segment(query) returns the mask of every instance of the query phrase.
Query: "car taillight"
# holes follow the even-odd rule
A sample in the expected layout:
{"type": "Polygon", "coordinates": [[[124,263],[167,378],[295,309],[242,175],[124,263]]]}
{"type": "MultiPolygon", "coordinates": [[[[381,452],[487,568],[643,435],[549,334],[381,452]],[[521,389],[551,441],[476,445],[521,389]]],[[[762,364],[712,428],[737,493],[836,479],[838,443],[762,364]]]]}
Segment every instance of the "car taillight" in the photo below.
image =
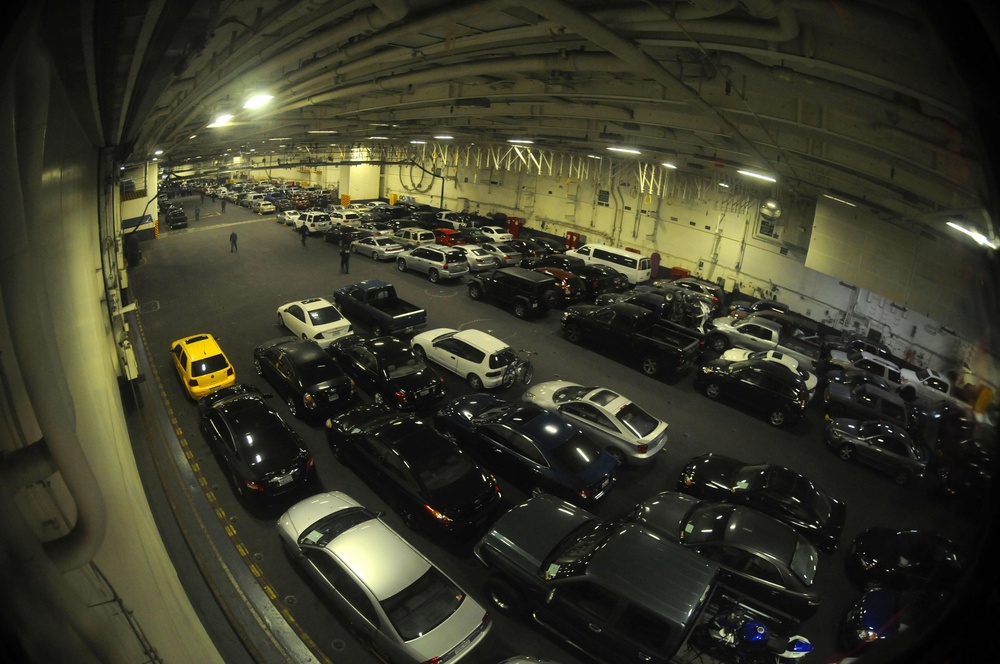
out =
{"type": "Polygon", "coordinates": [[[502,375],[503,371],[501,370],[497,370],[499,371],[493,371],[485,373],[486,377],[496,377],[502,375]]]}
{"type": "Polygon", "coordinates": [[[593,493],[590,489],[584,489],[577,492],[580,497],[585,500],[589,500],[592,497],[593,493]]]}
{"type": "Polygon", "coordinates": [[[314,466],[314,460],[312,456],[309,456],[306,462],[306,471],[311,470],[314,466]]]}
{"type": "Polygon", "coordinates": [[[648,452],[649,446],[647,443],[640,443],[637,448],[637,450],[639,454],[643,454],[648,452]]]}
{"type": "Polygon", "coordinates": [[[254,491],[261,492],[265,490],[263,486],[251,480],[246,480],[245,484],[247,488],[248,488],[254,491]]]}
{"type": "Polygon", "coordinates": [[[402,406],[406,404],[406,394],[403,390],[399,390],[395,392],[395,397],[399,405],[402,406]]]}
{"type": "Polygon", "coordinates": [[[303,396],[303,403],[306,408],[311,409],[315,408],[317,404],[314,395],[310,393],[305,393],[303,396]]]}
{"type": "Polygon", "coordinates": [[[429,505],[425,504],[424,509],[436,520],[443,523],[448,524],[452,523],[453,519],[442,513],[438,511],[429,505]]]}

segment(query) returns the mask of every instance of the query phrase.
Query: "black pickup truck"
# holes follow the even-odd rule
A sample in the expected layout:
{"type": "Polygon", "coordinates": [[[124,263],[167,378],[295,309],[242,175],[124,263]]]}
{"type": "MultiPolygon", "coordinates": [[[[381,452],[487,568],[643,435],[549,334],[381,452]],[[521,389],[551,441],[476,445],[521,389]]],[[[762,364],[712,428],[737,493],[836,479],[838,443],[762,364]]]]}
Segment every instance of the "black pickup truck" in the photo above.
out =
{"type": "Polygon", "coordinates": [[[336,289],[333,297],[342,312],[353,321],[369,327],[375,336],[410,333],[426,326],[426,311],[398,297],[392,284],[376,279],[370,279],[336,289]]]}
{"type": "Polygon", "coordinates": [[[701,352],[702,338],[696,332],[659,318],[655,313],[638,305],[620,302],[602,306],[594,305],[572,305],[564,311],[561,323],[565,338],[573,343],[581,343],[589,338],[599,340],[603,348],[618,350],[638,359],[641,370],[646,374],[652,376],[665,369],[678,370],[690,366],[701,352]]]}

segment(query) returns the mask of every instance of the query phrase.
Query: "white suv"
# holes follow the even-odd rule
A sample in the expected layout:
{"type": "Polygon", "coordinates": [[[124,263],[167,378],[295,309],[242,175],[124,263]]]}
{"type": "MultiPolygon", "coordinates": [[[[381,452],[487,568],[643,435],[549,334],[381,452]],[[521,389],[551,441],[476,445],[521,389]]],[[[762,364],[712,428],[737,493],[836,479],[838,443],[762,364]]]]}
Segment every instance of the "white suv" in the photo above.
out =
{"type": "Polygon", "coordinates": [[[310,234],[317,234],[322,233],[329,229],[331,225],[330,215],[324,212],[308,211],[299,216],[295,221],[295,226],[297,231],[304,226],[310,234]]]}
{"type": "Polygon", "coordinates": [[[502,385],[504,370],[516,357],[515,352],[504,342],[482,331],[471,329],[458,331],[448,328],[439,328],[421,333],[412,338],[411,345],[416,354],[443,367],[467,380],[473,390],[498,387],[502,385]]]}

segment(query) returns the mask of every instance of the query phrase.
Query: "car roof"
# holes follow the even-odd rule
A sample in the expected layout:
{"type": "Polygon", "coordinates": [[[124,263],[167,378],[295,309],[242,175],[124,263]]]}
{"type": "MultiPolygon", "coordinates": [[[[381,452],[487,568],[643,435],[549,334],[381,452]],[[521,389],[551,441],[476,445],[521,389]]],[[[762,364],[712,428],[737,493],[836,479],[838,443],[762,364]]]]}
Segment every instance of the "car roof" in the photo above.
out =
{"type": "Polygon", "coordinates": [[[372,593],[378,601],[382,601],[400,592],[422,576],[432,565],[395,532],[379,519],[370,519],[351,528],[328,542],[325,548],[339,559],[372,593]]]}
{"type": "Polygon", "coordinates": [[[854,388],[858,391],[868,393],[883,400],[893,402],[905,408],[905,401],[897,394],[883,389],[872,383],[863,383],[854,388]]]}
{"type": "Polygon", "coordinates": [[[184,338],[174,342],[171,347],[181,344],[190,360],[194,361],[222,353],[222,350],[214,336],[209,333],[205,333],[184,338]]]}
{"type": "Polygon", "coordinates": [[[798,537],[791,527],[772,518],[748,508],[736,508],[732,513],[725,531],[724,542],[752,550],[765,552],[788,565],[794,556],[798,537]]]}
{"type": "Polygon", "coordinates": [[[510,274],[528,280],[538,282],[552,282],[555,280],[552,276],[526,268],[512,266],[498,269],[497,272],[501,273],[510,274]]]}
{"type": "Polygon", "coordinates": [[[482,331],[474,329],[458,330],[453,336],[467,342],[488,353],[494,353],[509,347],[508,344],[493,336],[482,331]]]}

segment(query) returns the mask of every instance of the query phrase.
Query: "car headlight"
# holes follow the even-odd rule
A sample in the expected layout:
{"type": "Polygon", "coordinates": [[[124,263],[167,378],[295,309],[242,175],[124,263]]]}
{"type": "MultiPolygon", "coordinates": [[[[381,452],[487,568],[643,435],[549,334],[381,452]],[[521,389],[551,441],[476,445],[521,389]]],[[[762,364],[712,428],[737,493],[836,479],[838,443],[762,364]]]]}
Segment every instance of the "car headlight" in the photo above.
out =
{"type": "Polygon", "coordinates": [[[310,393],[305,393],[303,396],[303,403],[306,408],[311,409],[315,408],[317,404],[316,400],[314,395],[310,393]]]}
{"type": "Polygon", "coordinates": [[[877,640],[879,636],[878,632],[871,629],[861,628],[856,630],[856,635],[859,641],[866,642],[871,642],[877,640]]]}

